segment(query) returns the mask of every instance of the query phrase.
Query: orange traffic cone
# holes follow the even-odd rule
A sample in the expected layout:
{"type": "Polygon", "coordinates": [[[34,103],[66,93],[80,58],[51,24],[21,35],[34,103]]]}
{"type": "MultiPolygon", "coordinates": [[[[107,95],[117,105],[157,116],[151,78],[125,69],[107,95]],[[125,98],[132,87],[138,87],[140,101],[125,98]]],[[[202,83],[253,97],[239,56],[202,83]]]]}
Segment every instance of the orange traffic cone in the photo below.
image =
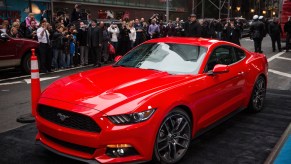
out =
{"type": "Polygon", "coordinates": [[[37,56],[35,56],[35,49],[31,49],[32,53],[31,58],[31,98],[32,112],[32,116],[36,117],[34,116],[36,115],[37,103],[38,102],[41,92],[40,83],[39,74],[38,63],[37,56]]]}

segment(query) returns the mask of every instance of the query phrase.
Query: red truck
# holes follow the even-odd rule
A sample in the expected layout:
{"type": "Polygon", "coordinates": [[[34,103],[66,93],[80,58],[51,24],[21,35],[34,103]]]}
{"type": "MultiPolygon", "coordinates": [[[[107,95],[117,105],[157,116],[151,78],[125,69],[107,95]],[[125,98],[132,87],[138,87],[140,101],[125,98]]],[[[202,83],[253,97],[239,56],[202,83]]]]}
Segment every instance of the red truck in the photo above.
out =
{"type": "Polygon", "coordinates": [[[37,48],[39,44],[37,41],[27,39],[19,38],[12,38],[5,33],[1,33],[0,38],[0,68],[16,67],[20,67],[22,71],[26,73],[30,73],[30,63],[31,49],[37,49],[37,48]]]}

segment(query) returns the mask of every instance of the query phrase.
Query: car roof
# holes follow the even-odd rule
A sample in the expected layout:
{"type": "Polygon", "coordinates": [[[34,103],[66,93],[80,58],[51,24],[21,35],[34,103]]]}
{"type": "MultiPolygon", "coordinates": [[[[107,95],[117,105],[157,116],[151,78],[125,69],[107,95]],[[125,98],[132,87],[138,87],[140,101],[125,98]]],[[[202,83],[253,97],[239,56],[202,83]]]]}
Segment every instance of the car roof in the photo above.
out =
{"type": "Polygon", "coordinates": [[[145,43],[156,43],[160,42],[171,43],[189,44],[198,46],[209,47],[215,43],[216,43],[220,42],[224,44],[229,44],[226,42],[214,39],[201,38],[181,37],[166,37],[164,38],[159,38],[150,40],[145,43]]]}

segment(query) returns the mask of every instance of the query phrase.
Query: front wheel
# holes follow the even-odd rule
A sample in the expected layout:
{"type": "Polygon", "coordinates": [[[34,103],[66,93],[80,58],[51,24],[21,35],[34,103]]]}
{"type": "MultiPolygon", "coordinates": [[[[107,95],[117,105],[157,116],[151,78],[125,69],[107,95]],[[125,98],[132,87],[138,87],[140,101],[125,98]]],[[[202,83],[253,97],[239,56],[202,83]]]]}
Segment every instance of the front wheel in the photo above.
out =
{"type": "Polygon", "coordinates": [[[264,77],[260,76],[257,80],[254,86],[251,97],[248,108],[249,111],[254,112],[259,112],[263,109],[266,93],[266,81],[264,77]]]}
{"type": "Polygon", "coordinates": [[[30,74],[31,70],[31,62],[30,57],[31,59],[31,53],[27,53],[23,58],[21,65],[22,71],[26,74],[30,74]]]}
{"type": "Polygon", "coordinates": [[[156,138],[154,150],[154,154],[153,158],[155,162],[160,163],[166,163],[168,164],[175,163],[182,159],[188,149],[191,139],[191,122],[189,117],[187,113],[181,109],[180,108],[176,108],[168,114],[162,123],[160,127],[157,135],[156,138]]]}

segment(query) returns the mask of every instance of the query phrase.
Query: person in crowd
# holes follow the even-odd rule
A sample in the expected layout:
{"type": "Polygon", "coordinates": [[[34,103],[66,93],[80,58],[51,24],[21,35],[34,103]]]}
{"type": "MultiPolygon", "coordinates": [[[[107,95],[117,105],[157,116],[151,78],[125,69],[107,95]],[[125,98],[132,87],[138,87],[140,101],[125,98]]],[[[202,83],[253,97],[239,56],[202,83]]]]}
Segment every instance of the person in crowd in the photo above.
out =
{"type": "Polygon", "coordinates": [[[107,29],[108,29],[105,25],[103,21],[101,21],[99,25],[99,27],[102,32],[102,43],[101,41],[102,45],[102,49],[101,49],[103,60],[104,58],[104,64],[108,64],[109,62],[109,57],[108,46],[110,39],[110,34],[107,29]]]}
{"type": "Polygon", "coordinates": [[[188,30],[186,32],[186,36],[191,37],[201,37],[201,26],[199,22],[198,22],[196,18],[196,14],[191,14],[190,17],[189,27],[187,28],[188,30]]]}
{"type": "Polygon", "coordinates": [[[23,38],[25,35],[25,31],[24,28],[25,30],[25,25],[24,24],[20,24],[23,26],[20,26],[19,22],[13,22],[12,25],[13,28],[14,26],[17,30],[17,38],[23,38]]]}
{"type": "Polygon", "coordinates": [[[64,51],[65,45],[64,27],[61,25],[59,25],[56,29],[56,30],[53,34],[52,38],[52,42],[53,56],[52,65],[54,68],[56,70],[60,68],[64,68],[65,64],[63,60],[64,51]]]}
{"type": "MultiPolygon", "coordinates": [[[[115,49],[116,52],[118,49],[118,45],[119,47],[118,43],[118,39],[120,31],[118,27],[115,22],[111,22],[113,23],[108,27],[108,32],[109,32],[111,37],[110,38],[110,42],[113,46],[115,49]]],[[[114,58],[115,53],[113,56],[114,58]]]]}
{"type": "Polygon", "coordinates": [[[129,35],[130,31],[128,25],[124,20],[122,23],[122,25],[120,31],[120,37],[119,42],[120,40],[119,52],[123,55],[127,53],[130,49],[130,40],[129,35]]]}
{"type": "Polygon", "coordinates": [[[215,31],[218,39],[221,40],[222,40],[223,23],[222,25],[220,18],[217,22],[216,20],[215,27],[215,31]]]}
{"type": "MultiPolygon", "coordinates": [[[[266,25],[265,21],[266,22],[264,18],[264,16],[259,16],[259,21],[263,23],[264,26],[263,27],[262,35],[261,40],[261,44],[263,39],[265,36],[266,38],[267,32],[266,25]]],[[[243,28],[242,29],[243,31],[243,28]]]]}
{"type": "Polygon", "coordinates": [[[9,33],[8,34],[10,37],[15,38],[21,38],[19,36],[18,29],[16,27],[12,27],[9,33]]]}
{"type": "Polygon", "coordinates": [[[48,72],[52,72],[51,65],[52,61],[52,57],[50,49],[51,49],[49,35],[50,35],[48,30],[48,24],[46,21],[42,21],[41,23],[41,27],[37,29],[37,36],[39,44],[39,54],[40,68],[40,72],[44,72],[44,73],[48,72]]]}
{"type": "Polygon", "coordinates": [[[156,19],[152,19],[151,25],[150,25],[148,29],[148,33],[150,37],[150,39],[158,38],[160,32],[160,28],[159,27],[156,23],[156,19]]]}
{"type": "Polygon", "coordinates": [[[224,36],[226,36],[226,40],[230,42],[234,43],[238,45],[240,45],[240,38],[241,34],[240,31],[240,27],[239,27],[235,24],[235,20],[230,20],[230,22],[225,24],[225,26],[224,30],[226,35],[224,36]]]}
{"type": "Polygon", "coordinates": [[[207,20],[203,20],[202,26],[201,29],[202,29],[201,32],[201,37],[206,38],[210,38],[209,32],[210,30],[209,22],[207,20]]]}
{"type": "Polygon", "coordinates": [[[137,17],[135,20],[134,27],[136,31],[136,37],[135,46],[136,46],[144,42],[143,33],[144,32],[143,29],[142,25],[137,17]]]}
{"type": "Polygon", "coordinates": [[[103,38],[102,30],[98,27],[97,26],[96,20],[92,20],[91,27],[88,28],[87,42],[89,49],[91,55],[93,60],[93,67],[100,67],[101,65],[101,53],[102,39],[103,41],[102,36],[103,38]]]}
{"type": "Polygon", "coordinates": [[[164,37],[167,35],[165,33],[166,27],[163,21],[164,20],[160,20],[159,25],[158,23],[160,31],[159,37],[164,37]]]}
{"type": "Polygon", "coordinates": [[[264,24],[258,20],[258,15],[254,15],[253,17],[253,21],[250,27],[250,38],[253,39],[254,43],[255,52],[263,53],[262,52],[261,47],[263,35],[265,34],[263,34],[264,28],[264,24]]]}
{"type": "Polygon", "coordinates": [[[25,33],[26,31],[25,38],[26,38],[34,40],[37,40],[37,36],[36,31],[37,31],[36,22],[33,20],[32,20],[29,27],[28,26],[26,30],[25,33]]]}
{"type": "Polygon", "coordinates": [[[81,21],[80,24],[80,28],[78,29],[77,36],[77,42],[79,46],[80,50],[80,63],[82,66],[87,65],[88,65],[88,55],[87,38],[87,33],[88,35],[87,27],[84,23],[84,22],[81,21]]]}
{"type": "Polygon", "coordinates": [[[32,20],[35,20],[34,15],[33,13],[29,13],[27,17],[25,19],[26,27],[29,27],[32,20]]]}
{"type": "Polygon", "coordinates": [[[41,15],[40,21],[43,21],[45,19],[46,22],[47,20],[47,10],[42,10],[41,15]]]}
{"type": "Polygon", "coordinates": [[[74,67],[76,64],[76,67],[79,63],[78,56],[77,58],[76,51],[76,32],[77,34],[76,30],[73,30],[72,34],[68,36],[69,50],[69,54],[66,59],[66,63],[67,67],[74,67]]]}
{"type": "Polygon", "coordinates": [[[213,18],[209,23],[209,29],[208,34],[209,38],[217,38],[215,30],[215,21],[213,18]]]}
{"type": "Polygon", "coordinates": [[[134,22],[132,21],[130,21],[128,26],[130,31],[129,35],[130,43],[130,49],[132,49],[134,47],[136,39],[136,29],[134,27],[134,22]]]}
{"type": "Polygon", "coordinates": [[[273,18],[273,21],[270,23],[268,29],[269,27],[269,34],[271,38],[272,42],[272,48],[274,53],[276,51],[276,47],[275,44],[277,41],[277,46],[280,53],[282,51],[281,46],[281,40],[282,30],[280,24],[278,22],[278,18],[273,18]]]}
{"type": "Polygon", "coordinates": [[[144,41],[148,40],[150,38],[148,34],[148,29],[149,27],[146,21],[143,21],[142,25],[143,29],[143,37],[144,41]]]}
{"type": "Polygon", "coordinates": [[[10,27],[10,25],[8,20],[4,20],[2,23],[2,26],[0,30],[4,33],[10,34],[9,33],[10,29],[9,31],[10,27]]]}
{"type": "Polygon", "coordinates": [[[173,20],[169,20],[169,22],[166,27],[165,32],[165,36],[168,37],[176,36],[176,29],[172,21],[173,20]]]}
{"type": "Polygon", "coordinates": [[[71,14],[71,22],[77,21],[82,19],[81,18],[80,8],[78,4],[75,4],[75,6],[71,14]]]}
{"type": "Polygon", "coordinates": [[[291,42],[290,43],[291,38],[291,15],[290,17],[289,15],[288,20],[285,24],[284,27],[284,31],[286,34],[286,52],[288,52],[290,48],[291,44],[290,46],[291,42]]]}
{"type": "Polygon", "coordinates": [[[176,35],[177,36],[182,36],[182,30],[183,28],[179,17],[176,17],[175,21],[173,23],[175,27],[176,35]]]}
{"type": "Polygon", "coordinates": [[[65,27],[67,27],[70,23],[69,15],[65,12],[63,16],[62,15],[63,22],[65,27]]]}

